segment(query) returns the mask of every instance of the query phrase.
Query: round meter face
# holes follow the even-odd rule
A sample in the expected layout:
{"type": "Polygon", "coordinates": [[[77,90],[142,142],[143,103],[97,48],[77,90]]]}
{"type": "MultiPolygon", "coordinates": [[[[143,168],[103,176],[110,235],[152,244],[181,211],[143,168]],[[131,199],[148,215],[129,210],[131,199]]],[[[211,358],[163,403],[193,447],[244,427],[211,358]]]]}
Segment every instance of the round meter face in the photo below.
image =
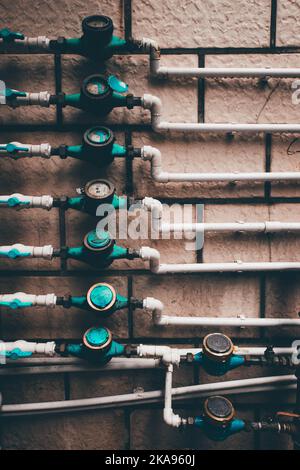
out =
{"type": "Polygon", "coordinates": [[[99,16],[97,17],[92,17],[87,23],[88,27],[97,30],[105,28],[109,25],[108,19],[107,19],[104,17],[99,16]]]}
{"type": "Polygon", "coordinates": [[[111,136],[109,130],[104,128],[98,127],[100,128],[94,128],[89,132],[87,136],[90,143],[97,145],[98,144],[102,144],[107,143],[111,136]]]}
{"type": "Polygon", "coordinates": [[[94,96],[92,97],[97,97],[102,95],[106,93],[109,89],[106,83],[103,79],[94,77],[89,80],[86,85],[86,90],[88,94],[94,96]]]}
{"type": "Polygon", "coordinates": [[[107,199],[114,194],[114,187],[109,181],[103,180],[94,180],[87,183],[84,191],[87,197],[94,199],[100,200],[101,199],[107,199]]]}

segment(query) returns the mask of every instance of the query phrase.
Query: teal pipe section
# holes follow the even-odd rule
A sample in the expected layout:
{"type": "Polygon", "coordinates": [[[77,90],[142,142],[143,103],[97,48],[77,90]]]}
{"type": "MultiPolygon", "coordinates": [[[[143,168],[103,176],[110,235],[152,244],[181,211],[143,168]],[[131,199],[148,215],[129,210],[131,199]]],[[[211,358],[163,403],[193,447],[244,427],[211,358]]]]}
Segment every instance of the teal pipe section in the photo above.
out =
{"type": "Polygon", "coordinates": [[[216,426],[210,425],[204,417],[195,417],[194,422],[195,427],[200,428],[209,439],[216,441],[223,441],[231,436],[240,432],[244,430],[246,425],[244,421],[239,419],[235,419],[228,424],[223,426],[216,426]]]}
{"type": "MultiPolygon", "coordinates": [[[[100,352],[102,353],[97,352],[97,355],[95,355],[95,360],[92,360],[92,362],[102,363],[106,363],[110,361],[114,357],[122,356],[125,352],[125,346],[112,340],[110,347],[107,351],[100,352]]],[[[78,344],[68,344],[66,349],[69,354],[80,358],[87,359],[83,343],[78,344]]],[[[91,360],[91,356],[87,358],[91,360]]]]}
{"type": "Polygon", "coordinates": [[[201,352],[194,355],[194,361],[202,366],[205,371],[211,375],[216,376],[220,376],[225,374],[229,371],[237,368],[245,364],[245,357],[237,355],[234,355],[228,358],[228,360],[221,362],[213,361],[208,358],[201,352]]]}
{"type": "Polygon", "coordinates": [[[25,352],[18,348],[16,348],[10,351],[0,351],[0,356],[5,357],[10,359],[15,360],[19,358],[23,358],[30,357],[32,354],[32,352],[25,352]]]}
{"type": "Polygon", "coordinates": [[[67,258],[69,258],[85,262],[89,264],[93,264],[97,267],[104,267],[110,265],[114,261],[118,259],[126,259],[128,256],[128,249],[120,246],[114,245],[112,252],[107,254],[104,254],[100,256],[92,252],[87,252],[87,250],[84,246],[76,247],[71,247],[67,249],[67,258]]]}
{"type": "Polygon", "coordinates": [[[30,205],[31,200],[29,198],[26,200],[25,196],[23,200],[21,200],[16,196],[8,196],[5,200],[2,196],[1,198],[0,205],[6,205],[10,207],[13,207],[30,205]]]}
{"type": "Polygon", "coordinates": [[[20,252],[17,248],[13,248],[8,251],[0,250],[0,257],[6,257],[12,259],[28,257],[32,256],[30,252],[20,252]]]}
{"type": "Polygon", "coordinates": [[[18,299],[14,299],[10,301],[0,301],[0,307],[7,307],[13,309],[24,308],[33,306],[33,303],[31,302],[25,302],[18,299]]]}

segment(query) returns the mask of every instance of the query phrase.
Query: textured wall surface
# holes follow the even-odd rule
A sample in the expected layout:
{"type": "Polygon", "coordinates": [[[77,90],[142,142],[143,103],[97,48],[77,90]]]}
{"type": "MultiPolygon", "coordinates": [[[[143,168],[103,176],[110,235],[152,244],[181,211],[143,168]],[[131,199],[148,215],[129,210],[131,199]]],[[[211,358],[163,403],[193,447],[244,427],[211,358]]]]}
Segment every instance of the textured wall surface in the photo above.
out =
{"type": "MultiPolygon", "coordinates": [[[[300,53],[276,53],[269,46],[300,46],[300,0],[278,0],[277,29],[271,28],[271,0],[164,0],[131,0],[132,35],[136,38],[147,37],[155,39],[169,54],[162,54],[162,65],[195,67],[205,59],[206,66],[259,66],[300,67],[300,53]],[[233,49],[253,47],[250,55],[233,49]],[[217,48],[234,48],[220,54],[217,48]]],[[[213,443],[194,430],[181,433],[163,424],[161,407],[144,408],[83,412],[57,416],[11,419],[2,422],[1,444],[4,449],[261,449],[291,448],[292,442],[287,438],[241,434],[220,444],[213,443]]],[[[147,272],[142,261],[121,261],[114,264],[102,281],[111,282],[123,295],[132,294],[140,298],[150,296],[163,300],[167,314],[178,315],[296,317],[300,306],[299,274],[178,275],[158,277],[147,272]],[[132,268],[132,274],[113,271],[132,268]]],[[[120,76],[137,96],[149,91],[162,99],[164,117],[172,121],[299,123],[300,106],[292,105],[290,79],[271,79],[264,88],[257,79],[174,79],[163,81],[149,80],[149,58],[145,55],[116,56],[108,61],[107,70],[120,76]]],[[[277,135],[267,142],[264,136],[235,135],[233,140],[224,135],[178,134],[155,135],[149,127],[149,113],[136,108],[131,112],[122,108],[113,111],[105,122],[115,124],[126,123],[134,146],[153,145],[161,149],[164,168],[168,171],[231,171],[300,171],[300,143],[294,142],[292,155],[286,152],[294,137],[287,135],[277,135]]],[[[154,183],[151,178],[149,164],[136,159],[133,163],[133,196],[205,200],[205,221],[299,221],[300,186],[296,184],[229,183],[154,183]]],[[[0,385],[4,403],[19,403],[83,398],[133,392],[138,387],[149,390],[162,388],[164,376],[161,371],[59,374],[1,379],[0,385]]],[[[0,193],[74,195],[74,190],[96,176],[104,176],[115,184],[118,194],[124,194],[130,187],[125,161],[119,158],[107,169],[100,171],[83,162],[55,157],[50,160],[37,159],[16,161],[3,158],[0,163],[0,193]]],[[[81,34],[81,19],[87,15],[101,13],[113,17],[116,34],[124,36],[124,6],[122,0],[62,0],[17,1],[0,0],[0,28],[6,26],[30,36],[41,35],[75,37],[81,34]]],[[[241,260],[246,261],[300,261],[298,236],[290,235],[206,234],[203,252],[187,251],[182,241],[152,241],[152,245],[160,249],[163,262],[211,262],[241,260]]],[[[54,293],[79,295],[100,278],[91,269],[72,260],[62,272],[59,260],[19,260],[0,263],[0,292],[54,293]]],[[[81,143],[81,133],[75,131],[75,125],[96,123],[92,116],[74,109],[63,109],[63,126],[55,129],[56,111],[32,107],[14,110],[0,108],[0,143],[15,141],[30,143],[49,142],[53,145],[81,143]],[[24,131],[23,124],[32,124],[30,132],[24,131]],[[63,127],[68,123],[70,132],[63,127]]],[[[29,339],[80,338],[83,331],[95,322],[94,316],[75,309],[65,310],[59,307],[54,310],[40,309],[12,312],[2,307],[0,314],[1,339],[29,339]]],[[[122,309],[106,322],[116,339],[138,342],[197,345],[211,329],[180,327],[154,327],[150,316],[138,309],[132,313],[122,309]]],[[[1,211],[0,243],[50,244],[60,247],[59,212],[55,208],[50,212],[35,210],[28,212],[1,211]]],[[[30,91],[55,90],[53,56],[20,56],[0,56],[0,76],[9,86],[30,91]]],[[[290,403],[290,396],[233,396],[238,416],[249,419],[263,417],[290,403]]],[[[243,329],[228,328],[223,331],[242,344],[291,343],[297,332],[290,329],[261,331],[257,328],[243,329]]],[[[76,92],[85,76],[103,69],[84,58],[65,56],[62,60],[62,83],[64,92],[76,92]]],[[[91,217],[75,211],[67,211],[66,216],[67,245],[76,246],[96,223],[91,217]]],[[[216,380],[198,371],[184,366],[174,376],[176,386],[216,380]]],[[[220,380],[272,375],[277,371],[253,368],[234,371],[220,380]]],[[[201,405],[194,400],[177,410],[183,414],[197,414],[201,405]]],[[[122,240],[123,245],[136,247],[146,243],[122,240]]],[[[119,143],[124,143],[125,133],[121,129],[115,134],[119,143]]]]}

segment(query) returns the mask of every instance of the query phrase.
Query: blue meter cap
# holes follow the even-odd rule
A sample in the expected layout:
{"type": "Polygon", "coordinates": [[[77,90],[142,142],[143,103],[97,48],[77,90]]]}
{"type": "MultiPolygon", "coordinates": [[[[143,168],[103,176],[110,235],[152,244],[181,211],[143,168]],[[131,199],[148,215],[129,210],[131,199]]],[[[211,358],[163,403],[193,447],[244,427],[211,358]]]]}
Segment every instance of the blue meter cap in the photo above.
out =
{"type": "Polygon", "coordinates": [[[93,309],[101,311],[102,310],[106,310],[113,306],[115,302],[116,298],[116,293],[112,286],[108,284],[104,283],[100,283],[91,287],[87,295],[87,300],[89,304],[93,309]]]}
{"type": "Polygon", "coordinates": [[[110,345],[112,338],[111,332],[106,328],[102,327],[92,327],[85,332],[83,339],[84,344],[90,349],[102,349],[110,345]]]}
{"type": "Polygon", "coordinates": [[[93,230],[87,234],[86,240],[88,245],[92,248],[98,249],[107,247],[110,243],[111,241],[111,237],[109,232],[105,231],[93,230]]]}

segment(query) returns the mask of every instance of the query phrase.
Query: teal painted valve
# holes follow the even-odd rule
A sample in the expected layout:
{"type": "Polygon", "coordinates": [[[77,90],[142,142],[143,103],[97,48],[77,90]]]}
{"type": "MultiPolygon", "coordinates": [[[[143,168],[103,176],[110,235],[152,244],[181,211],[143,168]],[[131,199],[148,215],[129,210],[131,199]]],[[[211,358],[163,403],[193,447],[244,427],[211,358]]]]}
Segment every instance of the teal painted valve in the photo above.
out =
{"type": "Polygon", "coordinates": [[[135,97],[131,94],[125,94],[128,90],[128,85],[114,76],[106,77],[100,74],[95,74],[88,77],[83,81],[80,92],[75,94],[66,94],[62,92],[55,95],[50,94],[48,91],[34,93],[15,90],[7,88],[4,91],[0,90],[1,96],[5,98],[5,104],[13,108],[20,106],[26,106],[35,105],[45,107],[49,107],[52,105],[69,106],[91,112],[100,117],[104,117],[110,113],[115,107],[126,107],[131,110],[136,106],[142,106],[142,99],[139,97],[135,97]]]}
{"type": "Polygon", "coordinates": [[[128,307],[130,302],[129,299],[117,293],[113,286],[107,283],[102,282],[92,285],[85,296],[75,297],[76,296],[58,297],[55,305],[61,305],[65,308],[76,307],[94,312],[100,318],[105,318],[117,311],[128,307]]]}
{"type": "Polygon", "coordinates": [[[125,347],[117,342],[113,340],[111,332],[106,327],[91,327],[84,334],[81,343],[75,344],[62,342],[57,344],[55,349],[56,353],[65,356],[71,355],[79,357],[93,363],[103,365],[109,362],[114,357],[125,355],[125,347]]]}
{"type": "Polygon", "coordinates": [[[65,247],[58,250],[54,251],[54,256],[59,256],[67,259],[72,258],[86,263],[98,269],[105,268],[112,264],[114,260],[123,259],[127,259],[131,260],[139,257],[139,253],[138,251],[122,247],[115,244],[115,240],[111,238],[109,232],[105,231],[101,231],[97,230],[90,231],[84,238],[82,246],[78,247],[70,247],[72,248],[65,247]]]}
{"type": "Polygon", "coordinates": [[[48,143],[34,144],[24,144],[17,142],[11,142],[4,144],[0,144],[0,157],[8,157],[17,160],[27,157],[36,157],[49,158],[56,155],[63,159],[70,157],[90,163],[100,168],[110,165],[114,161],[115,157],[125,157],[132,158],[141,156],[141,149],[135,148],[131,146],[122,146],[115,142],[114,132],[106,127],[98,125],[85,131],[83,136],[81,145],[68,145],[62,144],[56,147],[52,146],[48,143]]]}
{"type": "MultiPolygon", "coordinates": [[[[107,211],[99,213],[99,208],[101,211],[101,206],[106,205],[111,206],[106,210],[115,209],[128,209],[128,201],[126,196],[117,196],[115,193],[115,188],[113,184],[107,180],[101,179],[97,179],[88,182],[84,187],[77,190],[80,196],[71,198],[66,198],[66,207],[81,210],[95,216],[103,217],[107,215],[107,211]]],[[[61,205],[60,200],[57,205],[61,205]]]]}
{"type": "Polygon", "coordinates": [[[223,334],[217,333],[213,333],[206,336],[203,341],[202,352],[198,353],[194,356],[194,360],[202,366],[206,372],[211,375],[218,376],[224,375],[229,371],[245,364],[245,359],[243,356],[233,355],[234,347],[230,338],[223,334]]]}
{"type": "Polygon", "coordinates": [[[235,434],[244,430],[247,424],[242,420],[235,418],[235,411],[233,405],[227,398],[220,396],[213,396],[206,399],[204,405],[204,411],[202,416],[189,419],[194,426],[201,429],[208,438],[215,441],[222,441],[235,434]]]}
{"type": "Polygon", "coordinates": [[[23,53],[21,52],[40,53],[71,54],[81,55],[101,63],[116,54],[120,54],[129,51],[134,50],[137,45],[140,45],[140,41],[135,41],[131,38],[126,40],[114,35],[114,26],[111,18],[103,15],[91,15],[83,19],[82,24],[82,36],[77,38],[71,38],[59,37],[56,39],[49,39],[45,36],[41,36],[34,38],[25,37],[24,33],[14,32],[6,28],[0,30],[0,53],[10,52],[23,53]]]}

